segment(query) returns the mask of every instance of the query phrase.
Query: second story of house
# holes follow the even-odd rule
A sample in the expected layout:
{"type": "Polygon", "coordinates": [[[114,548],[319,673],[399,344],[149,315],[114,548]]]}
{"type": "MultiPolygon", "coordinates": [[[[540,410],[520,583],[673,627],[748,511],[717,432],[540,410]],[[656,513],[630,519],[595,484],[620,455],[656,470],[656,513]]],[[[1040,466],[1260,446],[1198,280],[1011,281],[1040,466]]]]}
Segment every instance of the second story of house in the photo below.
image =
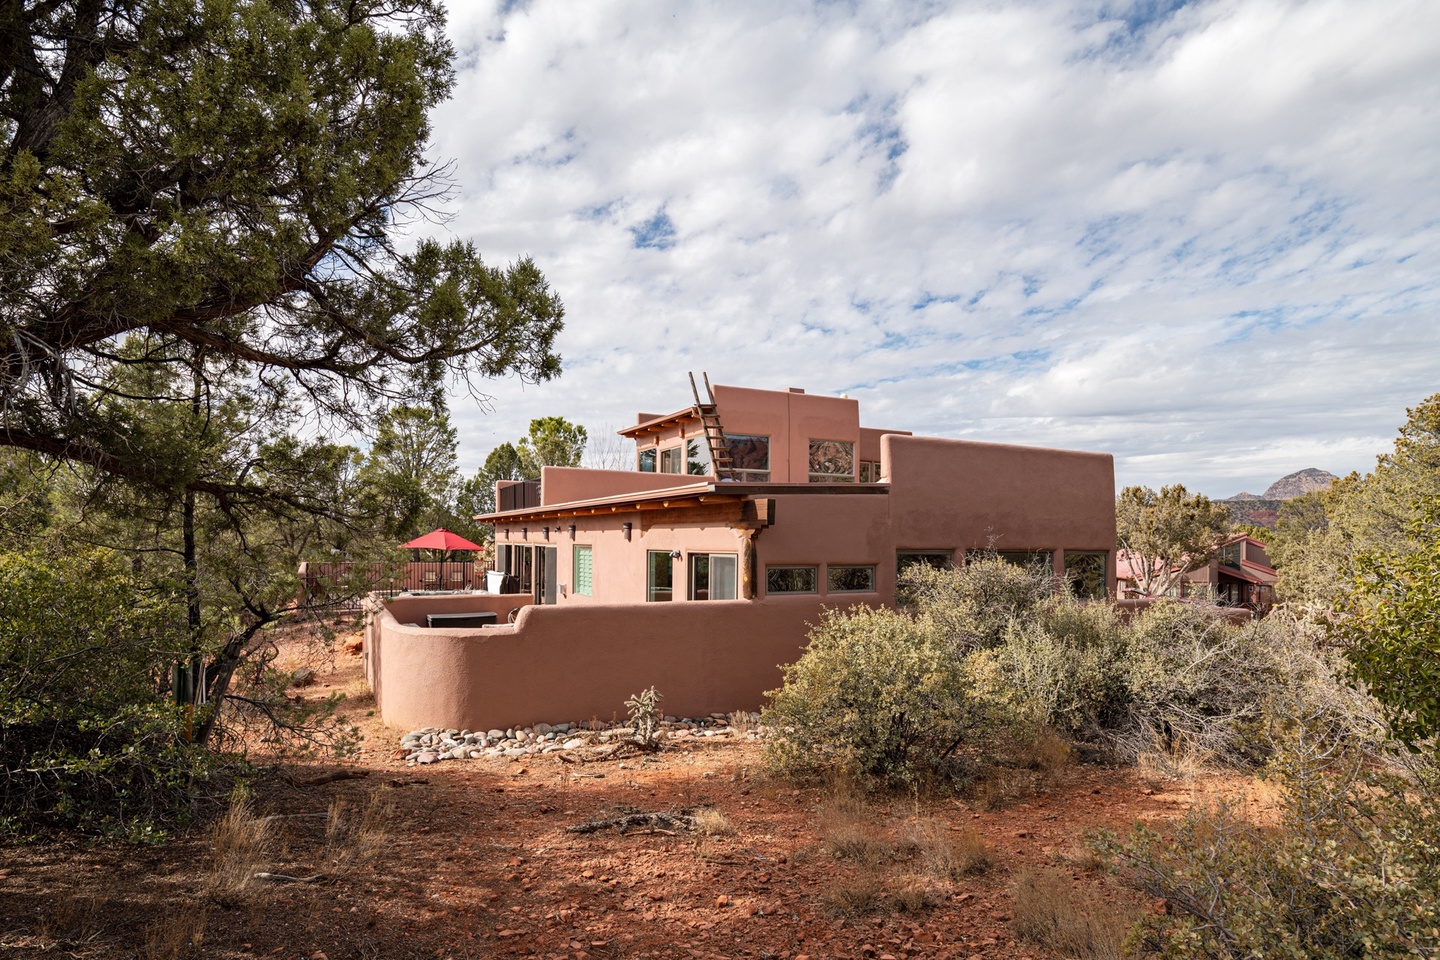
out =
{"type": "Polygon", "coordinates": [[[667,414],[640,413],[635,424],[618,432],[635,443],[635,470],[643,473],[693,476],[762,484],[881,482],[880,439],[885,434],[910,435],[909,431],[861,427],[858,401],[849,398],[808,394],[798,387],[782,391],[716,385],[707,401],[667,414]]]}

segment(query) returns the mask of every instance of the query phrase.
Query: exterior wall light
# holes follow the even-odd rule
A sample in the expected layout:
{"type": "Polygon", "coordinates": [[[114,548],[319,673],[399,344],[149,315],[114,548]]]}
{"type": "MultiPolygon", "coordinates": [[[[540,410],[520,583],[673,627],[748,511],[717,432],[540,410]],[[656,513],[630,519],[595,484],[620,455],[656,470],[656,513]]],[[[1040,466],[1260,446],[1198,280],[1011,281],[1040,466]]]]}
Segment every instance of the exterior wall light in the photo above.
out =
{"type": "Polygon", "coordinates": [[[676,549],[671,551],[670,556],[672,560],[677,560],[681,558],[682,554],[680,550],[676,549]]]}
{"type": "Polygon", "coordinates": [[[528,540],[528,527],[521,527],[521,535],[522,539],[528,540]]]}
{"type": "Polygon", "coordinates": [[[624,522],[622,526],[624,537],[626,541],[630,541],[631,539],[633,523],[629,522],[624,522]]]}
{"type": "Polygon", "coordinates": [[[576,524],[570,524],[568,527],[568,531],[570,539],[573,540],[575,539],[577,526],[576,524]]]}

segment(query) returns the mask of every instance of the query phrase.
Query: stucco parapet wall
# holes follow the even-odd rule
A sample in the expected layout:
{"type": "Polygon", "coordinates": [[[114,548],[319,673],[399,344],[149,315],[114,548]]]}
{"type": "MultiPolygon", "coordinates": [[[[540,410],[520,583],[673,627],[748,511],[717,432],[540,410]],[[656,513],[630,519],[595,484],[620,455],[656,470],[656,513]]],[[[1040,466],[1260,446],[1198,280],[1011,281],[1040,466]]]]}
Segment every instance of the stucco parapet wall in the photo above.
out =
{"type": "Polygon", "coordinates": [[[640,509],[641,504],[660,504],[664,506],[720,502],[779,496],[839,496],[844,495],[867,496],[885,495],[889,493],[889,485],[844,483],[826,484],[797,483],[789,484],[750,484],[720,481],[665,488],[658,490],[550,504],[518,510],[479,515],[475,517],[477,521],[500,524],[552,518],[566,515],[618,513],[640,509]]]}
{"type": "Polygon", "coordinates": [[[386,609],[376,610],[367,623],[366,667],[383,721],[407,728],[433,726],[475,729],[622,717],[626,698],[653,685],[662,695],[664,712],[689,716],[759,708],[764,691],[780,686],[780,663],[797,660],[806,644],[807,624],[818,622],[825,603],[817,597],[764,601],[521,607],[515,624],[475,629],[406,627],[386,609]]]}

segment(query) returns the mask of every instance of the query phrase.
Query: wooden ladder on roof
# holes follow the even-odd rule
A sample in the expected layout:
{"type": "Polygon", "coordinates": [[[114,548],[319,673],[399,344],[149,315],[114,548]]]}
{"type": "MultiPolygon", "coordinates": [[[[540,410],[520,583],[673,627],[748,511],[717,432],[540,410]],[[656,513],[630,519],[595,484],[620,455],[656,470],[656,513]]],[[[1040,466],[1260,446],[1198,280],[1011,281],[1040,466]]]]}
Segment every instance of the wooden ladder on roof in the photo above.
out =
{"type": "Polygon", "coordinates": [[[734,480],[733,463],[727,446],[707,373],[702,372],[703,381],[706,388],[706,401],[702,402],[692,371],[689,375],[694,401],[694,413],[701,423],[705,433],[708,449],[717,480],[734,480]]]}

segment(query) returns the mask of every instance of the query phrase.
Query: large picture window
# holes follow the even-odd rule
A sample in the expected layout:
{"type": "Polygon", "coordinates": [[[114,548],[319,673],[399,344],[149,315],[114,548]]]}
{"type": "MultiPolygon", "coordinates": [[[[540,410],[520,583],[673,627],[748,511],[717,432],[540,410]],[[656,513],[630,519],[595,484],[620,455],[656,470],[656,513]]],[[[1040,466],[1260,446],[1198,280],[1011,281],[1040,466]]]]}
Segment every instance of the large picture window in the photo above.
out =
{"type": "Polygon", "coordinates": [[[966,557],[967,563],[992,557],[1020,567],[1041,572],[1047,575],[1051,574],[1053,567],[1053,555],[1051,551],[1009,550],[976,550],[967,552],[966,557]]]}
{"type": "Polygon", "coordinates": [[[875,591],[875,566],[844,566],[828,565],[827,570],[827,592],[832,593],[869,593],[875,591]]]}
{"type": "Polygon", "coordinates": [[[591,596],[593,592],[593,555],[591,546],[576,544],[573,549],[573,593],[577,595],[591,596]]]}
{"type": "Polygon", "coordinates": [[[724,441],[731,460],[732,473],[735,479],[743,482],[766,483],[770,482],[770,436],[731,434],[724,435],[724,441]]]}
{"type": "Polygon", "coordinates": [[[686,439],[685,447],[686,451],[686,458],[685,473],[694,476],[708,476],[711,472],[711,459],[707,442],[698,438],[686,439]]]}
{"type": "Polygon", "coordinates": [[[766,590],[768,594],[814,594],[818,592],[818,568],[814,566],[768,566],[766,570],[766,590]]]}
{"type": "Polygon", "coordinates": [[[647,551],[647,602],[667,602],[673,600],[673,564],[669,551],[647,551]]]}
{"type": "Polygon", "coordinates": [[[810,439],[809,444],[809,482],[853,482],[855,478],[854,443],[847,441],[810,439]]]}
{"type": "Polygon", "coordinates": [[[691,554],[689,559],[690,575],[690,600],[732,600],[738,597],[738,554],[691,554]]]}

